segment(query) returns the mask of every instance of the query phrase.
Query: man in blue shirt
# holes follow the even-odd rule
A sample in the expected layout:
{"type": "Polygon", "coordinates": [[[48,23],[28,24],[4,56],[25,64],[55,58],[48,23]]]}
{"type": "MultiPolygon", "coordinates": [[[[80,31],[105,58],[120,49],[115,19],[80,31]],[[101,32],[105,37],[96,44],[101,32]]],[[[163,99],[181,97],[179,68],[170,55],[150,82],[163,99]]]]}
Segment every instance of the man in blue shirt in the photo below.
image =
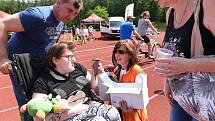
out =
{"type": "Polygon", "coordinates": [[[124,22],[120,27],[120,40],[126,40],[127,39],[132,40],[132,34],[133,34],[140,39],[143,40],[143,38],[136,32],[135,27],[133,24],[133,22],[135,18],[136,17],[131,16],[127,16],[127,21],[124,22]]]}
{"type": "MultiPolygon", "coordinates": [[[[133,33],[137,38],[141,39],[141,41],[145,42],[147,41],[143,41],[145,40],[140,36],[136,30],[134,24],[133,26],[133,22],[135,18],[136,17],[128,16],[127,17],[127,21],[123,23],[120,27],[120,40],[130,40],[134,40],[134,42],[137,43],[139,43],[134,39],[133,38],[133,33]]],[[[147,42],[148,48],[148,55],[147,55],[149,59],[153,59],[153,57],[151,57],[151,43],[149,42],[147,42]]]]}
{"type": "MultiPolygon", "coordinates": [[[[47,48],[58,40],[60,34],[65,24],[69,22],[75,18],[82,8],[83,4],[82,0],[56,0],[55,4],[52,6],[32,7],[20,12],[4,18],[0,20],[0,71],[4,74],[11,74],[12,72],[11,64],[12,54],[17,53],[45,53],[47,48]],[[8,42],[7,38],[8,32],[14,32],[12,36],[8,42]]],[[[19,106],[23,105],[25,102],[25,97],[22,90],[24,89],[17,84],[17,80],[14,78],[12,78],[12,82],[14,90],[15,95],[19,106]]]]}

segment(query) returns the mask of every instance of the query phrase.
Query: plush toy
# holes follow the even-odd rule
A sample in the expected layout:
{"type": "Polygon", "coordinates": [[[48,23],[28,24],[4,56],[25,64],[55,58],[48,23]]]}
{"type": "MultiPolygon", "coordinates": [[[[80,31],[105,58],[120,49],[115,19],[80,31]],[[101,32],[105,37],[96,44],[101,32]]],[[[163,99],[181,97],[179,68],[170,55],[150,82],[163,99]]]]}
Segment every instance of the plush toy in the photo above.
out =
{"type": "Polygon", "coordinates": [[[20,108],[20,112],[22,112],[23,113],[27,111],[30,116],[35,117],[41,120],[44,120],[47,114],[49,114],[51,112],[57,113],[61,112],[64,108],[65,107],[61,104],[63,103],[59,104],[58,105],[58,100],[56,98],[52,98],[52,97],[51,93],[48,97],[49,98],[37,98],[31,99],[28,103],[24,105],[20,108]]]}
{"type": "Polygon", "coordinates": [[[27,111],[29,114],[31,116],[41,120],[44,120],[47,115],[52,112],[55,113],[60,113],[64,110],[68,110],[72,108],[72,106],[76,104],[81,102],[85,102],[87,99],[85,93],[82,91],[76,91],[78,92],[74,95],[70,96],[67,100],[65,99],[61,99],[61,97],[59,95],[54,98],[53,99],[51,94],[49,94],[47,98],[35,98],[31,99],[28,103],[24,105],[20,108],[20,112],[24,113],[25,112],[27,111]]]}

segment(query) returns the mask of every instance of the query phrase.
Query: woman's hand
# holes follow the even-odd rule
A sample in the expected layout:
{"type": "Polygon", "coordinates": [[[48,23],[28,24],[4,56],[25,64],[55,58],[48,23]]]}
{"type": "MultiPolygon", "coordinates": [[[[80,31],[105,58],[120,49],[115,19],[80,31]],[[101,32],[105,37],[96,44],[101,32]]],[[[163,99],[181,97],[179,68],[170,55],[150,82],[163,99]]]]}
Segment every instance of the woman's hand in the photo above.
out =
{"type": "Polygon", "coordinates": [[[133,111],[137,110],[132,107],[127,105],[126,101],[125,100],[121,100],[123,101],[120,101],[120,109],[124,112],[135,112],[133,111]]]}
{"type": "MultiPolygon", "coordinates": [[[[73,106],[69,109],[65,109],[62,113],[51,113],[48,115],[47,116],[45,119],[47,121],[63,121],[74,116],[78,114],[81,114],[88,110],[89,106],[85,104],[79,103],[73,106]]],[[[35,121],[37,121],[36,119],[35,121]]]]}
{"type": "Polygon", "coordinates": [[[160,58],[156,60],[154,67],[155,67],[154,70],[158,74],[163,77],[167,77],[172,76],[183,73],[188,72],[191,67],[190,68],[191,63],[190,59],[188,59],[180,57],[173,57],[169,58],[160,58]]]}

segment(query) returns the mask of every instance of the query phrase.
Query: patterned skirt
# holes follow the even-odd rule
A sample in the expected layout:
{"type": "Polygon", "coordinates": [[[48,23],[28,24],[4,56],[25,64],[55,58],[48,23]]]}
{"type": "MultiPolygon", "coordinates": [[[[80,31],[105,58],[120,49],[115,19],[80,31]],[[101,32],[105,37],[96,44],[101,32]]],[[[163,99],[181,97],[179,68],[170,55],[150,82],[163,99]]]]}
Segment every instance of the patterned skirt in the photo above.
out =
{"type": "Polygon", "coordinates": [[[181,76],[170,81],[169,82],[173,94],[173,98],[177,101],[182,108],[192,116],[200,121],[215,121],[215,73],[207,73],[199,72],[197,73],[192,73],[180,75],[181,76]]]}
{"type": "Polygon", "coordinates": [[[84,113],[77,115],[66,120],[67,121],[121,121],[120,115],[117,109],[114,107],[110,105],[103,104],[93,101],[89,103],[89,107],[87,111],[84,113]]]}

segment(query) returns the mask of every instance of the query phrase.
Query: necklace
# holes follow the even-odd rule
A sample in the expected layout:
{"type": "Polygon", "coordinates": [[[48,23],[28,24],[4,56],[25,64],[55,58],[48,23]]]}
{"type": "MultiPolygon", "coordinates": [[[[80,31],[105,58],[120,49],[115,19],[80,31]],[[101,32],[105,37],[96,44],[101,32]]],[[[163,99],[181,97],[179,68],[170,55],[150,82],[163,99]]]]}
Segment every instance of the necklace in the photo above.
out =
{"type": "Polygon", "coordinates": [[[187,0],[185,8],[181,17],[179,21],[177,20],[176,16],[177,16],[175,11],[174,13],[174,19],[178,26],[179,25],[180,25],[184,17],[186,12],[189,5],[188,5],[190,0],[187,0]]]}

